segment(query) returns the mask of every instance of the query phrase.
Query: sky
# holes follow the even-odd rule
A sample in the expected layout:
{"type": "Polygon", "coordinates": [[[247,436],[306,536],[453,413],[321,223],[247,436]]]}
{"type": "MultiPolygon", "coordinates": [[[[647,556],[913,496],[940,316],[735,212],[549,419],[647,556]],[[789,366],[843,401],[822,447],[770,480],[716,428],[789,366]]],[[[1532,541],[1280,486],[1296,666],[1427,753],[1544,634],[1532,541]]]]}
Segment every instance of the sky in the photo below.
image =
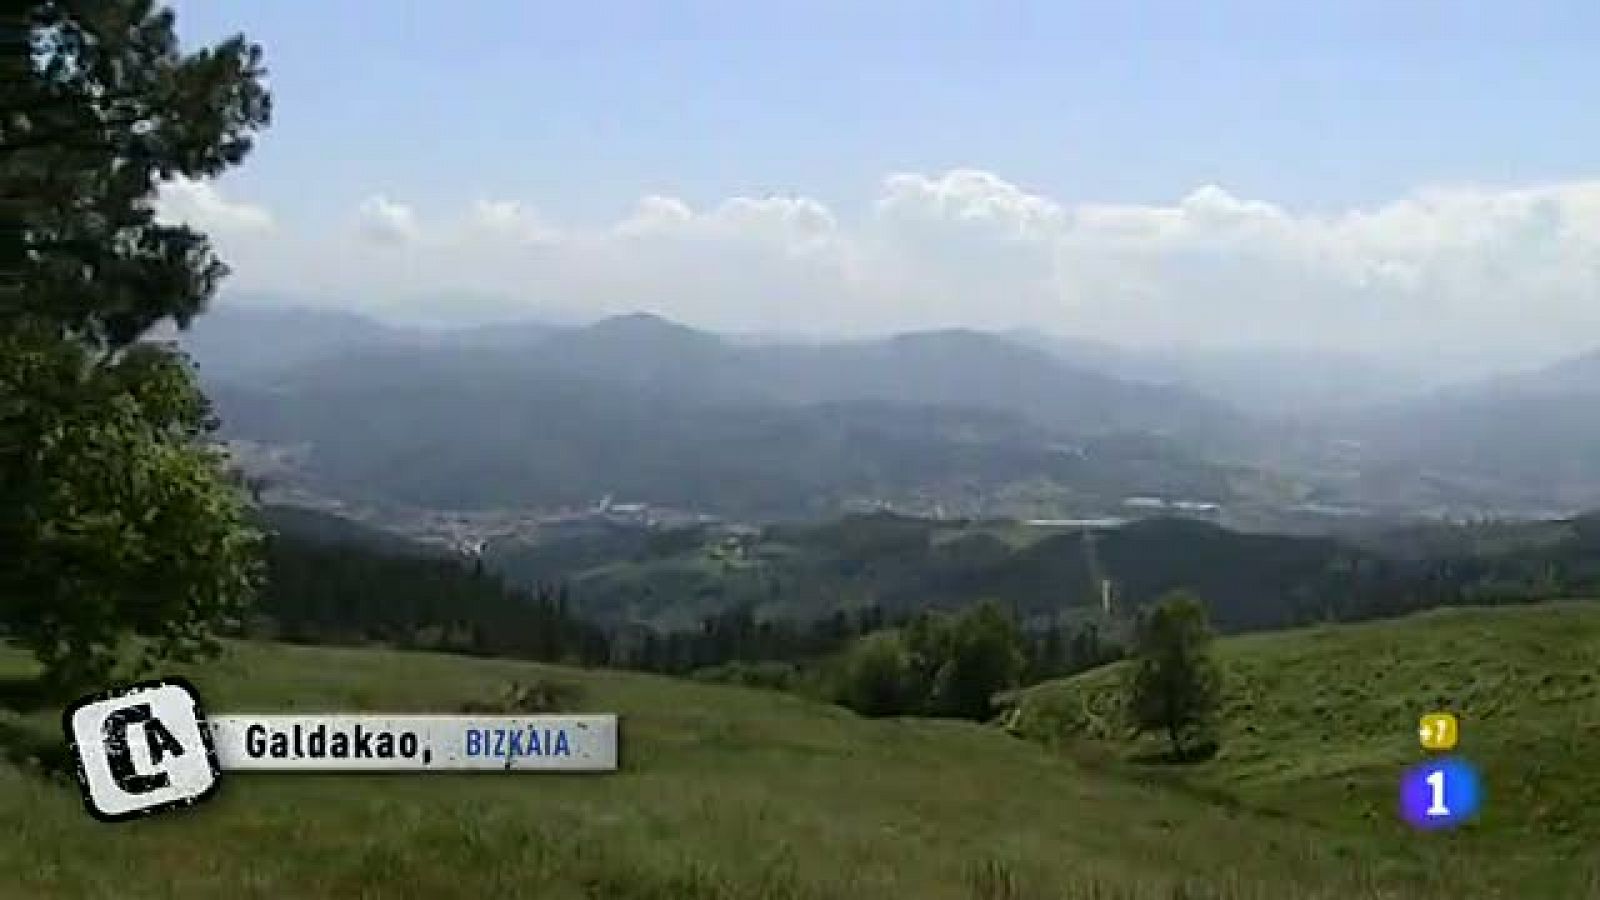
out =
{"type": "Polygon", "coordinates": [[[702,327],[745,332],[861,335],[930,327],[1024,328],[1143,346],[1278,347],[1352,350],[1489,368],[1533,364],[1600,346],[1600,3],[1277,2],[677,3],[349,0],[187,0],[176,4],[180,37],[192,48],[241,31],[265,47],[275,119],[244,166],[215,182],[166,185],[162,213],[207,229],[234,271],[223,301],[335,306],[398,321],[461,325],[516,318],[582,319],[646,309],[702,327]]]}

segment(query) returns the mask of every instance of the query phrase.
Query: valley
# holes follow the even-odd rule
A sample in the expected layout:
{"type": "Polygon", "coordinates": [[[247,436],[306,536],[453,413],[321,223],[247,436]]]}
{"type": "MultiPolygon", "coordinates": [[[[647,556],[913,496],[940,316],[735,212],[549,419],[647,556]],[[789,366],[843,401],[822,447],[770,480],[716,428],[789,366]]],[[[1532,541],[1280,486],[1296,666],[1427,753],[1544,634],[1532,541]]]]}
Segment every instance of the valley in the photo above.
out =
{"type": "Polygon", "coordinates": [[[192,0],[23,0],[0,16],[0,638],[0,898],[511,898],[603,900],[1600,900],[1600,417],[1600,185],[1590,147],[1600,7],[1419,9],[1407,4],[839,4],[209,3],[192,0]]]}

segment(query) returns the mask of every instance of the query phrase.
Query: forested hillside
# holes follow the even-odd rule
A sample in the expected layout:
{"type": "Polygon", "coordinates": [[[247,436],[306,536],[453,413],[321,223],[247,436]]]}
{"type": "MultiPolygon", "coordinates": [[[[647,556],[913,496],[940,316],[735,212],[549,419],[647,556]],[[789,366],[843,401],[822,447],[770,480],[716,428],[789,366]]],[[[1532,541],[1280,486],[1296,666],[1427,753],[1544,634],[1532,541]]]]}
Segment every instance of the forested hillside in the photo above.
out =
{"type": "Polygon", "coordinates": [[[1435,526],[1367,536],[1362,542],[1235,533],[1208,523],[1177,519],[1148,520],[1101,532],[1063,531],[1011,522],[941,522],[884,514],[854,516],[818,524],[773,526],[758,535],[728,536],[709,527],[667,530],[618,528],[530,547],[494,547],[481,559],[455,557],[326,515],[270,509],[265,514],[277,532],[270,544],[268,578],[253,632],[312,642],[384,644],[545,660],[569,660],[683,673],[740,661],[808,664],[846,648],[856,637],[940,612],[957,613],[987,600],[1015,623],[1032,672],[1069,670],[1112,654],[1138,612],[1172,591],[1188,590],[1205,599],[1213,622],[1224,632],[1262,631],[1319,622],[1363,620],[1443,606],[1534,602],[1600,592],[1600,530],[1594,518],[1526,525],[1435,526]]]}
{"type": "Polygon", "coordinates": [[[1103,615],[1125,618],[1168,591],[1189,588],[1207,599],[1218,627],[1233,632],[1390,615],[1443,605],[1512,602],[1542,597],[1579,595],[1600,585],[1600,551],[1592,518],[1523,525],[1439,525],[1371,533],[1347,540],[1235,532],[1201,520],[1149,519],[1106,530],[1057,529],[1015,523],[938,521],[875,513],[808,525],[771,526],[756,536],[728,538],[711,529],[647,533],[623,530],[544,545],[491,545],[486,562],[518,583],[566,582],[575,608],[598,621],[691,629],[704,617],[739,608],[761,617],[804,619],[871,606],[893,613],[959,608],[989,598],[1029,622],[1076,621],[1103,615]]]}

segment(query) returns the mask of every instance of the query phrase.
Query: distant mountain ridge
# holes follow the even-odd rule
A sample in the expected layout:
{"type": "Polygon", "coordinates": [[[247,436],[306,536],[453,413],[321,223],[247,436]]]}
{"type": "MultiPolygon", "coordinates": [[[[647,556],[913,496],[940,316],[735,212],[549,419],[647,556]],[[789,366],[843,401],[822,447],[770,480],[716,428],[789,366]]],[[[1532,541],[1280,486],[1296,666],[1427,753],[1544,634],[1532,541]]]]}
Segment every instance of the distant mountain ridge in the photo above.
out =
{"type": "MultiPolygon", "coordinates": [[[[220,379],[210,385],[228,436],[311,447],[311,472],[324,486],[431,506],[548,505],[590,502],[603,494],[738,514],[812,514],[876,499],[968,495],[1031,479],[1076,486],[1087,504],[1115,504],[1122,494],[1146,489],[1151,471],[1169,485],[1210,495],[1225,490],[1226,479],[1199,454],[1177,448],[1173,436],[1224,432],[1232,412],[1180,390],[1127,383],[1063,364],[1045,354],[978,331],[942,331],[819,346],[744,345],[643,312],[572,329],[533,328],[466,335],[364,334],[343,351],[303,356],[258,378],[220,379]],[[1113,458],[1087,460],[1061,450],[1127,432],[1167,436],[1167,443],[1124,445],[1113,458]]],[[[202,373],[213,370],[199,345],[202,373]]]]}
{"type": "Polygon", "coordinates": [[[696,390],[754,400],[795,403],[864,402],[1008,409],[1054,424],[1059,420],[1081,431],[1190,425],[1231,414],[1226,406],[1179,387],[1111,377],[998,334],[960,329],[904,333],[880,339],[810,344],[740,343],[645,312],[614,316],[574,329],[525,321],[442,333],[396,328],[352,314],[318,310],[222,306],[198,320],[181,341],[205,370],[247,375],[288,374],[309,363],[336,369],[353,354],[372,364],[410,360],[424,366],[470,349],[487,368],[561,371],[602,381],[663,386],[664,379],[696,390]]]}
{"type": "Polygon", "coordinates": [[[419,333],[392,327],[353,313],[298,307],[255,307],[221,303],[195,319],[188,331],[179,334],[165,333],[162,337],[175,338],[197,362],[204,377],[215,380],[242,381],[262,380],[289,369],[339,355],[373,348],[411,346],[423,339],[419,333]]]}
{"type": "Polygon", "coordinates": [[[1526,504],[1543,503],[1563,507],[1550,512],[1570,512],[1600,504],[1600,372],[1600,353],[1590,353],[1541,368],[1450,387],[1371,411],[1351,423],[1348,429],[1364,442],[1367,456],[1395,465],[1412,465],[1453,477],[1491,483],[1501,492],[1524,498],[1526,504]]]}
{"type": "Polygon", "coordinates": [[[1297,497],[1315,507],[1362,507],[1388,515],[1444,510],[1544,515],[1600,504],[1600,421],[1588,414],[1600,397],[1600,352],[1538,370],[1425,392],[1413,382],[1316,402],[1341,376],[1315,374],[1331,357],[1295,362],[1291,354],[1167,357],[1022,332],[1003,334],[951,329],[869,339],[803,343],[738,341],[642,312],[571,328],[529,321],[446,332],[394,328],[345,314],[222,307],[185,335],[231,436],[312,447],[313,472],[328,486],[441,504],[570,502],[618,492],[657,502],[689,502],[710,491],[716,510],[834,509],[848,499],[971,496],[1013,483],[1038,482],[1081,513],[1121,492],[1152,493],[1158,488],[1128,475],[1137,469],[1188,491],[1218,482],[1219,464],[1278,473],[1269,497],[1297,497]],[[1050,450],[1129,433],[1167,442],[1155,459],[1128,459],[1120,476],[1086,485],[1050,450]],[[1252,381],[1248,361],[1261,360],[1256,393],[1227,387],[1252,381]],[[1219,401],[1239,395],[1251,412],[1219,401]]]}
{"type": "Polygon", "coordinates": [[[1414,397],[1437,383],[1416,367],[1361,354],[1285,348],[1231,349],[1130,349],[1090,339],[1058,337],[1020,328],[1006,333],[1007,338],[1044,351],[1066,362],[1126,380],[1179,387],[1252,414],[1278,415],[1326,410],[1346,410],[1414,397]]]}

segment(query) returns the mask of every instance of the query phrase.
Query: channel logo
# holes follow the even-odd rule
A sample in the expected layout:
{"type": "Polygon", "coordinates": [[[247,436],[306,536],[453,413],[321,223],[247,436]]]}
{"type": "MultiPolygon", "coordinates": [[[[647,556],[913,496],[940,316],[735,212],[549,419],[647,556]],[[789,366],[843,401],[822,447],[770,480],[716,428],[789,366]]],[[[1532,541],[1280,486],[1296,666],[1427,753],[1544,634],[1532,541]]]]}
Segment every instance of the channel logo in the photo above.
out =
{"type": "Polygon", "coordinates": [[[81,698],[65,710],[62,723],[75,765],[77,778],[88,813],[103,822],[118,822],[190,806],[208,799],[218,788],[221,771],[196,690],[184,679],[171,678],[140,683],[81,698]]]}
{"type": "Polygon", "coordinates": [[[1457,758],[1448,758],[1428,762],[1411,768],[1402,776],[1400,788],[1400,807],[1402,818],[1417,829],[1436,830],[1456,827],[1471,819],[1479,810],[1482,794],[1477,772],[1467,761],[1457,758]]]}

